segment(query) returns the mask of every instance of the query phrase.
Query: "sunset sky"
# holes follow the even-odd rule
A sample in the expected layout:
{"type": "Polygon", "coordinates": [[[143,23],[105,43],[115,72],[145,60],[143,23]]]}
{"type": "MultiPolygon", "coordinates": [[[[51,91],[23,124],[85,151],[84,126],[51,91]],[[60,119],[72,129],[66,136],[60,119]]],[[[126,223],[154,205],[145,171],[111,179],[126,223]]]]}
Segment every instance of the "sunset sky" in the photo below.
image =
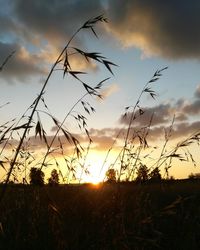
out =
{"type": "MultiPolygon", "coordinates": [[[[115,139],[117,131],[126,124],[122,118],[126,106],[134,105],[143,87],[151,78],[156,70],[168,66],[159,80],[152,86],[157,94],[156,101],[145,94],[142,98],[141,105],[147,113],[136,122],[135,126],[143,126],[148,124],[149,114],[154,113],[154,120],[152,124],[152,133],[149,138],[149,144],[161,147],[164,139],[164,128],[170,125],[175,114],[176,118],[173,129],[172,141],[168,147],[172,147],[178,141],[182,140],[194,132],[200,129],[200,21],[200,2],[196,0],[186,1],[170,0],[166,1],[154,0],[150,1],[144,0],[97,0],[93,1],[85,0],[6,0],[0,0],[0,66],[11,51],[16,51],[0,73],[1,91],[0,106],[10,101],[10,104],[0,109],[0,124],[13,118],[19,118],[32,103],[39,92],[52,65],[59,53],[73,34],[84,22],[93,17],[103,14],[108,18],[108,23],[99,24],[94,28],[100,39],[97,39],[90,30],[81,31],[73,42],[73,46],[89,52],[100,52],[110,61],[118,65],[118,67],[112,67],[113,75],[103,67],[93,62],[88,65],[86,61],[74,57],[72,64],[75,70],[87,71],[88,75],[83,77],[92,87],[102,80],[109,77],[100,93],[104,96],[103,100],[88,98],[87,101],[95,108],[96,112],[90,116],[83,114],[87,117],[88,129],[93,140],[93,152],[90,157],[91,172],[95,175],[96,170],[101,167],[107,151],[115,139]]],[[[73,105],[85,92],[84,88],[70,76],[63,77],[63,73],[58,70],[53,75],[49,82],[44,97],[47,104],[52,114],[61,121],[73,105]]],[[[170,170],[170,174],[177,178],[185,178],[191,173],[199,172],[200,163],[199,148],[194,146],[192,151],[197,164],[196,169],[189,163],[175,163],[170,170]]],[[[49,134],[53,133],[53,125],[43,114],[42,121],[49,134]]],[[[78,126],[69,119],[65,124],[73,133],[79,134],[78,126]]],[[[110,165],[115,157],[111,154],[110,165]]],[[[76,108],[81,111],[81,106],[76,108]]]]}

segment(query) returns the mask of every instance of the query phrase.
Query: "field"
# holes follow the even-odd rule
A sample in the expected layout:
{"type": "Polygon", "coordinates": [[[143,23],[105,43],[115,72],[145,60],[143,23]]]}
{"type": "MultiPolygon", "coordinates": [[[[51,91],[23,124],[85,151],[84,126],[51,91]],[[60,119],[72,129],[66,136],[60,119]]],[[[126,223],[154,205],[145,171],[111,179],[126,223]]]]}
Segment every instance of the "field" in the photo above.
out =
{"type": "Polygon", "coordinates": [[[43,186],[45,187],[34,187],[30,185],[9,185],[6,197],[1,205],[0,222],[0,249],[49,249],[141,249],[200,249],[200,183],[197,181],[193,182],[185,181],[174,181],[157,184],[147,184],[141,185],[132,183],[110,184],[105,184],[101,186],[97,186],[86,184],[78,186],[68,185],[62,185],[55,187],[43,186]]]}

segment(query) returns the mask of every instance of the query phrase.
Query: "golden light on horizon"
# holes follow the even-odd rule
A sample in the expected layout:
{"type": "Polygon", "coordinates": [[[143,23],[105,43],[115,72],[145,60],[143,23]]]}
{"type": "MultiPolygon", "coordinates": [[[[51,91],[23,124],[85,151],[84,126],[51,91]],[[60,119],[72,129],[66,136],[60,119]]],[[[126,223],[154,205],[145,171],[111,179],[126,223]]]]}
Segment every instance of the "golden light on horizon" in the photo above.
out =
{"type": "Polygon", "coordinates": [[[106,151],[102,151],[98,152],[97,150],[91,150],[91,151],[88,157],[87,164],[89,174],[83,174],[81,179],[81,183],[90,183],[97,184],[104,181],[105,179],[105,175],[108,168],[111,163],[111,159],[112,161],[115,157],[115,155],[111,153],[109,160],[106,161],[104,165],[104,163],[106,155],[106,151]]]}

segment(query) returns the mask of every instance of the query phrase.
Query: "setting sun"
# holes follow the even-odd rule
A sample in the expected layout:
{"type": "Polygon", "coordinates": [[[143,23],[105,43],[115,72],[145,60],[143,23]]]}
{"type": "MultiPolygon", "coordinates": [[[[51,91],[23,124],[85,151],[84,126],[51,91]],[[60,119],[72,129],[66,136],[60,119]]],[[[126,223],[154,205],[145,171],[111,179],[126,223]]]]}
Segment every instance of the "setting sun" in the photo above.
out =
{"type": "Polygon", "coordinates": [[[98,184],[98,183],[103,181],[104,180],[106,171],[107,171],[108,165],[103,166],[103,162],[105,157],[105,152],[100,152],[93,150],[91,150],[91,152],[88,158],[87,162],[88,174],[83,174],[81,180],[82,183],[89,183],[98,184]]]}

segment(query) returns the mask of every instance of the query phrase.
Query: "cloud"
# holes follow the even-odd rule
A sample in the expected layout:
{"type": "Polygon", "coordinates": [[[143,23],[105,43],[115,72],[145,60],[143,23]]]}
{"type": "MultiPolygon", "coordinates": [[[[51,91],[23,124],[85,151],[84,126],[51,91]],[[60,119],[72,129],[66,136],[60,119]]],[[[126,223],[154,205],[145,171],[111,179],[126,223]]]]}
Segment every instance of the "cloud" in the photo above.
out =
{"type": "MultiPolygon", "coordinates": [[[[17,80],[21,82],[26,82],[27,78],[36,74],[37,73],[43,73],[48,64],[53,62],[63,47],[76,30],[87,20],[92,17],[104,12],[101,1],[82,1],[78,0],[72,1],[62,1],[46,0],[42,1],[38,0],[30,2],[23,0],[18,0],[14,1],[8,0],[8,3],[2,3],[4,11],[0,11],[0,23],[2,24],[0,28],[0,52],[5,52],[0,56],[2,58],[6,57],[10,47],[18,52],[18,57],[12,58],[9,70],[5,71],[0,77],[9,82],[12,81],[17,80]],[[22,53],[22,48],[30,54],[29,60],[20,57],[22,53]]],[[[73,56],[71,63],[75,70],[83,70],[87,69],[97,71],[97,65],[92,62],[89,64],[85,61],[73,56]]],[[[81,36],[77,36],[75,45],[83,45],[85,37],[81,36]]]]}
{"type": "Polygon", "coordinates": [[[182,110],[183,115],[184,114],[187,114],[191,116],[196,116],[200,114],[200,85],[198,85],[194,93],[194,99],[191,101],[183,102],[181,106],[182,110]]]}
{"type": "Polygon", "coordinates": [[[195,100],[195,101],[183,107],[183,112],[184,112],[190,115],[196,115],[200,114],[200,98],[199,100],[195,100]]]}
{"type": "MultiPolygon", "coordinates": [[[[139,112],[136,112],[136,117],[137,117],[134,122],[135,125],[140,127],[148,125],[151,119],[151,118],[153,114],[153,118],[152,125],[154,126],[156,125],[167,124],[171,121],[175,112],[175,110],[173,106],[169,103],[165,104],[160,104],[156,106],[143,108],[142,109],[144,112],[144,114],[140,115],[139,112]]],[[[122,114],[119,120],[120,123],[128,125],[130,120],[130,116],[133,114],[130,112],[128,112],[125,118],[122,114]]]]}
{"type": "MultiPolygon", "coordinates": [[[[176,100],[178,101],[172,102],[172,101],[164,103],[151,107],[144,107],[140,108],[145,112],[141,115],[137,110],[135,115],[136,119],[133,121],[135,126],[140,126],[138,127],[146,126],[148,125],[151,119],[151,118],[153,114],[153,119],[151,125],[152,126],[158,126],[170,124],[173,118],[174,115],[175,117],[175,121],[180,123],[183,122],[188,122],[191,116],[194,120],[196,115],[197,117],[200,113],[200,86],[198,85],[194,93],[194,98],[191,100],[187,100],[183,98],[176,100]]],[[[119,119],[119,123],[124,125],[128,125],[132,114],[130,110],[129,112],[126,113],[126,116],[122,115],[121,115],[119,119]]]]}
{"type": "MultiPolygon", "coordinates": [[[[4,52],[8,50],[11,45],[22,53],[22,47],[30,54],[31,59],[28,60],[17,58],[11,62],[12,68],[9,73],[5,73],[0,75],[9,82],[11,77],[21,81],[26,81],[28,76],[44,72],[45,64],[52,63],[60,50],[77,28],[81,26],[83,22],[94,16],[105,13],[109,19],[109,25],[97,27],[100,33],[105,32],[105,29],[116,38],[121,41],[122,46],[133,46],[142,50],[145,55],[150,55],[159,56],[172,59],[195,58],[200,58],[200,33],[198,25],[200,21],[200,14],[199,16],[200,5],[199,1],[195,0],[191,2],[185,1],[171,0],[165,2],[154,0],[150,2],[145,0],[129,0],[125,1],[117,0],[106,0],[88,1],[76,0],[72,1],[38,0],[33,1],[19,0],[12,1],[8,0],[5,4],[2,0],[3,9],[0,12],[0,47],[1,57],[6,56],[4,52]],[[25,70],[22,72],[23,66],[25,70]]],[[[72,61],[73,66],[82,69],[88,68],[97,71],[97,67],[94,63],[89,65],[75,57],[72,61]]],[[[76,39],[76,45],[82,47],[89,33],[83,36],[81,32],[76,39]]],[[[106,95],[115,89],[107,89],[106,95]]]]}
{"type": "MultiPolygon", "coordinates": [[[[72,55],[69,60],[71,69],[77,71],[86,71],[90,70],[96,72],[98,69],[97,63],[96,65],[95,62],[91,60],[87,61],[83,56],[79,55],[72,55]]],[[[53,64],[56,60],[61,51],[58,47],[54,46],[50,43],[49,43],[45,45],[47,46],[42,47],[40,51],[38,52],[37,56],[40,61],[44,63],[51,64],[53,64]]]]}
{"type": "MultiPolygon", "coordinates": [[[[94,128],[90,129],[89,133],[93,142],[91,146],[92,149],[97,149],[101,151],[104,151],[109,149],[112,145],[120,129],[121,128],[113,128],[93,129],[94,128]]],[[[59,137],[60,141],[56,138],[53,144],[53,147],[58,149],[56,152],[60,150],[59,149],[60,142],[62,143],[63,149],[66,154],[70,152],[71,153],[74,146],[71,142],[71,145],[67,140],[65,136],[61,133],[59,137]]],[[[41,140],[39,136],[35,137],[36,136],[31,136],[30,139],[30,145],[32,145],[32,149],[35,150],[39,150],[46,151],[47,147],[44,140],[41,140]]],[[[73,135],[80,143],[83,147],[87,147],[89,142],[88,138],[85,134],[81,133],[79,134],[73,134],[73,135]]],[[[46,135],[46,137],[48,144],[51,142],[54,136],[52,134],[50,135],[46,135]]],[[[17,140],[13,140],[11,145],[17,145],[17,140]]],[[[53,133],[57,130],[56,127],[52,127],[51,133],[52,131],[53,133]]]]}
{"type": "MultiPolygon", "coordinates": [[[[199,90],[199,86],[198,85],[194,93],[194,98],[190,101],[183,98],[173,101],[162,103],[158,105],[151,107],[143,107],[144,114],[139,116],[139,113],[137,112],[138,117],[134,120],[133,125],[130,131],[130,135],[134,134],[136,130],[138,132],[148,126],[150,122],[153,113],[153,118],[148,136],[148,142],[153,143],[157,141],[164,140],[165,136],[165,130],[167,131],[171,125],[175,114],[175,120],[173,126],[173,135],[170,140],[178,139],[176,140],[181,140],[192,134],[195,131],[199,130],[200,126],[200,122],[196,119],[194,115],[198,115],[200,112],[200,104],[197,94],[199,90]]],[[[117,139],[114,147],[117,148],[122,145],[126,134],[129,123],[129,119],[131,114],[128,111],[127,115],[127,119],[124,119],[123,115],[120,116],[119,121],[116,127],[108,127],[100,129],[91,128],[89,131],[91,137],[93,141],[92,147],[96,149],[104,151],[109,149],[113,144],[116,139],[117,139]]],[[[83,143],[87,142],[88,137],[81,135],[79,135],[79,140],[83,143]]]]}
{"type": "MultiPolygon", "coordinates": [[[[151,142],[155,141],[159,139],[164,139],[164,131],[167,130],[172,123],[175,114],[175,120],[173,126],[173,135],[171,139],[176,139],[180,140],[186,137],[199,130],[200,130],[200,122],[196,119],[200,113],[200,94],[199,96],[200,89],[199,84],[194,93],[194,98],[191,100],[187,100],[183,98],[173,102],[171,101],[167,103],[162,103],[156,106],[150,107],[145,107],[141,109],[145,112],[141,116],[137,110],[136,114],[136,118],[133,122],[131,131],[138,130],[149,125],[152,116],[153,114],[153,119],[151,125],[150,131],[148,137],[151,142]]],[[[131,116],[131,112],[127,112],[126,118],[122,114],[119,119],[119,123],[124,126],[124,131],[129,125],[130,118],[131,116]]]]}
{"type": "Polygon", "coordinates": [[[92,136],[93,141],[94,143],[92,144],[92,148],[97,149],[99,151],[107,151],[112,145],[114,141],[114,139],[112,137],[108,136],[92,136]]]}
{"type": "Polygon", "coordinates": [[[45,70],[41,67],[40,68],[39,62],[37,58],[37,56],[31,55],[30,54],[24,47],[20,47],[19,45],[14,43],[12,44],[4,43],[0,42],[0,53],[2,60],[1,65],[3,62],[7,57],[9,55],[14,51],[16,51],[14,55],[10,59],[4,67],[0,74],[0,77],[4,79],[8,82],[11,83],[15,82],[16,79],[24,82],[29,80],[28,76],[33,75],[44,74],[45,70]]]}
{"type": "MultiPolygon", "coordinates": [[[[194,121],[196,122],[180,122],[176,123],[173,125],[172,134],[169,141],[173,143],[174,140],[176,140],[176,143],[186,139],[187,138],[196,132],[199,131],[200,126],[200,122],[198,121],[194,121]]],[[[149,145],[154,146],[156,143],[158,141],[164,143],[165,139],[165,131],[169,131],[169,126],[162,124],[164,125],[151,127],[151,128],[148,134],[147,141],[149,145]]],[[[161,144],[162,147],[162,143],[161,144]]]]}
{"type": "MultiPolygon", "coordinates": [[[[200,33],[198,25],[200,21],[200,2],[196,0],[189,2],[185,0],[181,2],[177,0],[171,0],[163,2],[158,0],[149,1],[143,0],[106,0],[88,1],[76,0],[72,1],[38,0],[33,1],[19,0],[12,1],[8,0],[5,4],[2,0],[3,9],[0,12],[0,33],[1,53],[6,45],[8,48],[11,44],[21,52],[22,47],[30,54],[31,59],[20,61],[21,67],[17,60],[17,64],[12,63],[12,69],[9,74],[4,73],[1,77],[9,81],[8,75],[21,81],[26,81],[27,76],[33,75],[44,72],[45,64],[52,63],[60,50],[77,28],[81,26],[83,22],[104,12],[109,19],[108,25],[98,27],[98,32],[109,32],[109,39],[113,35],[116,39],[120,40],[123,47],[128,47],[133,46],[141,49],[145,56],[158,56],[170,59],[200,59],[200,33]],[[22,71],[23,65],[26,70],[22,71]],[[39,68],[39,62],[41,63],[39,68]]],[[[83,69],[88,68],[93,70],[97,70],[97,65],[93,64],[88,65],[77,58],[71,61],[75,68],[78,64],[78,68],[83,69]]],[[[82,47],[89,34],[84,35],[81,32],[77,37],[75,45],[82,47]]],[[[109,94],[109,88],[105,94],[109,94]]],[[[197,95],[200,95],[198,91],[197,95]]]]}
{"type": "MultiPolygon", "coordinates": [[[[92,129],[90,130],[91,136],[94,142],[93,146],[97,149],[99,150],[106,151],[110,149],[113,145],[113,149],[118,149],[122,147],[124,142],[124,140],[127,130],[127,128],[123,127],[125,128],[115,127],[117,128],[92,129]],[[117,134],[118,136],[119,132],[121,132],[119,136],[117,140],[117,134]]],[[[200,126],[200,122],[198,121],[191,122],[187,121],[182,121],[184,122],[178,122],[173,125],[172,134],[170,141],[173,142],[174,140],[179,141],[181,141],[192,135],[195,132],[199,131],[200,126]]],[[[170,124],[161,124],[163,125],[152,126],[149,131],[147,138],[146,138],[149,145],[151,146],[155,146],[158,141],[164,143],[165,137],[165,131],[169,131],[170,124]]],[[[135,133],[136,132],[142,135],[141,128],[142,127],[137,126],[133,126],[130,131],[130,135],[135,133]]],[[[136,138],[134,141],[135,145],[139,142],[136,138]]]]}
{"type": "Polygon", "coordinates": [[[23,24],[25,28],[29,29],[33,32],[41,36],[42,39],[46,38],[49,41],[54,44],[60,44],[61,40],[63,42],[68,36],[73,34],[77,28],[79,28],[83,23],[85,21],[92,16],[100,15],[98,13],[103,13],[103,9],[101,1],[83,1],[79,0],[69,1],[65,1],[43,0],[42,2],[39,0],[32,1],[31,3],[25,0],[16,0],[12,5],[12,13],[15,15],[18,22],[23,24]]]}
{"type": "Polygon", "coordinates": [[[114,83],[110,85],[106,88],[104,89],[100,92],[100,93],[102,97],[104,100],[110,96],[114,93],[118,92],[119,90],[119,85],[118,85],[114,83]]]}
{"type": "Polygon", "coordinates": [[[198,121],[194,121],[196,122],[185,122],[177,124],[174,127],[173,138],[178,138],[182,137],[186,138],[186,137],[191,135],[196,132],[200,130],[200,122],[198,121]]]}
{"type": "Polygon", "coordinates": [[[194,97],[198,98],[199,100],[200,98],[200,85],[198,85],[195,92],[194,97]]]}
{"type": "MultiPolygon", "coordinates": [[[[175,120],[173,126],[173,131],[172,135],[171,140],[181,140],[186,138],[196,131],[200,130],[200,123],[197,119],[196,121],[194,117],[200,114],[200,101],[199,94],[200,88],[198,85],[194,93],[194,98],[191,100],[187,100],[183,98],[173,101],[162,103],[158,105],[151,107],[146,107],[142,108],[145,114],[139,115],[139,111],[135,113],[137,118],[133,121],[133,125],[130,131],[130,134],[134,134],[135,131],[139,131],[149,125],[152,116],[153,114],[153,118],[148,136],[148,142],[153,143],[159,140],[164,140],[165,136],[165,131],[168,130],[172,123],[175,114],[175,120]]],[[[131,113],[127,112],[126,120],[123,115],[120,116],[119,121],[118,127],[112,128],[94,129],[90,129],[90,134],[93,139],[95,144],[98,148],[103,149],[111,147],[114,141],[118,138],[116,145],[114,145],[118,147],[123,141],[125,137],[129,123],[131,113]]]]}
{"type": "Polygon", "coordinates": [[[149,1],[143,0],[129,0],[125,1],[117,0],[108,0],[108,11],[110,20],[109,27],[109,31],[113,33],[114,36],[120,40],[124,47],[134,46],[142,50],[145,55],[152,55],[172,59],[195,58],[200,58],[200,31],[199,29],[200,17],[199,13],[200,9],[200,2],[196,0],[189,2],[186,0],[181,1],[177,0],[162,1],[158,0],[149,1]]]}

